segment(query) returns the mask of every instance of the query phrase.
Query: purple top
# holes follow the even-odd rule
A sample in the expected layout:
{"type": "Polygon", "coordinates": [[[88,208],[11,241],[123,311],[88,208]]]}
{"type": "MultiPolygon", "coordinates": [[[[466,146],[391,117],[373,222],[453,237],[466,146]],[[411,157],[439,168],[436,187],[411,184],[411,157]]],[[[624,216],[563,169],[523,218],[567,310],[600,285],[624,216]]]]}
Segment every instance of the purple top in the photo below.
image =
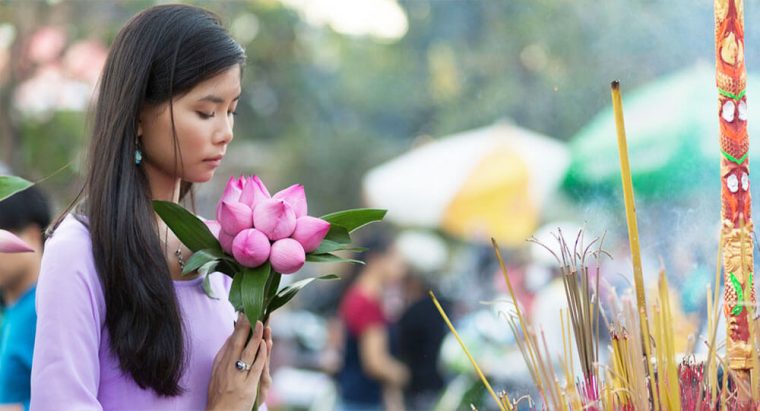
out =
{"type": "Polygon", "coordinates": [[[182,395],[170,398],[157,396],[153,391],[140,389],[128,374],[121,373],[118,361],[109,350],[109,337],[105,323],[105,306],[102,288],[95,268],[88,229],[70,215],[60,224],[53,237],[46,242],[37,290],[36,306],[38,315],[31,381],[31,410],[38,410],[201,410],[205,409],[213,359],[233,330],[233,324],[236,319],[234,310],[226,297],[232,280],[220,273],[211,274],[211,283],[218,300],[207,297],[201,287],[202,278],[186,281],[174,281],[175,290],[182,313],[187,350],[186,367],[179,384],[186,390],[182,395]]]}

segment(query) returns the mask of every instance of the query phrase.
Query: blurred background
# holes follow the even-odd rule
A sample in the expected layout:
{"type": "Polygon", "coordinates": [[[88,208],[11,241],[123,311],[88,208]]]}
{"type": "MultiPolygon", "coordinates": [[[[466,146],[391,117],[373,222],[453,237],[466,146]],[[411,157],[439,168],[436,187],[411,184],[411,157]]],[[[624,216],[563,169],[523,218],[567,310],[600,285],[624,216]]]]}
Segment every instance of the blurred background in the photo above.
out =
{"type": "MultiPolygon", "coordinates": [[[[530,393],[527,375],[507,326],[484,301],[504,300],[506,290],[490,246],[490,236],[499,240],[524,309],[549,329],[557,329],[556,262],[548,252],[524,240],[534,235],[556,249],[551,233],[561,228],[572,240],[583,227],[587,242],[606,233],[604,245],[614,258],[602,261],[604,280],[621,295],[629,287],[631,271],[609,90],[610,80],[621,80],[646,277],[654,278],[660,266],[668,271],[685,323],[684,335],[698,333],[704,322],[704,292],[714,270],[719,222],[719,158],[714,73],[712,1],[588,0],[243,0],[192,2],[216,11],[248,54],[233,144],[214,181],[198,188],[197,203],[201,215],[210,215],[229,175],[258,174],[275,190],[300,181],[306,188],[312,215],[365,206],[389,209],[385,224],[408,268],[382,298],[391,323],[401,318],[421,295],[411,296],[409,280],[415,276],[449,302],[448,307],[482,365],[501,387],[530,393]]],[[[39,185],[50,195],[56,210],[61,210],[79,193],[82,155],[87,139],[87,113],[110,42],[128,18],[157,1],[0,0],[0,162],[12,173],[34,181],[51,176],[39,185]]],[[[341,296],[357,273],[321,264],[298,276],[342,270],[344,281],[313,286],[273,321],[278,343],[271,409],[333,409],[338,394],[332,376],[341,368],[338,308],[341,296]]],[[[438,409],[454,409],[471,402],[488,410],[488,403],[457,344],[444,339],[440,358],[432,358],[445,383],[434,391],[438,409]]],[[[760,93],[760,35],[758,2],[746,2],[746,59],[749,72],[749,100],[760,93]]],[[[749,118],[750,136],[760,136],[760,122],[749,118]]]]}

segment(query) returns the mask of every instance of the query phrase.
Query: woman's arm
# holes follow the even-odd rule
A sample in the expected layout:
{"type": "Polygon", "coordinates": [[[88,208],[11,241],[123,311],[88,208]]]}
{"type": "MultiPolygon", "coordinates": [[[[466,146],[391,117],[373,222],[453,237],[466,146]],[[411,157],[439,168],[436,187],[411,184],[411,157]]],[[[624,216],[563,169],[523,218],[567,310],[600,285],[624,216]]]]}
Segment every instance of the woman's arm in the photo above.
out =
{"type": "Polygon", "coordinates": [[[397,387],[403,387],[407,382],[409,378],[409,373],[405,366],[390,355],[388,347],[388,336],[384,325],[374,325],[365,329],[359,337],[360,356],[362,367],[367,374],[381,381],[385,384],[397,387]]]}
{"type": "Polygon", "coordinates": [[[63,224],[47,243],[43,257],[36,295],[37,323],[31,381],[31,409],[40,411],[60,409],[102,410],[97,398],[100,375],[99,352],[104,303],[100,286],[92,261],[89,237],[79,232],[80,227],[69,225],[65,229],[63,224]]]}

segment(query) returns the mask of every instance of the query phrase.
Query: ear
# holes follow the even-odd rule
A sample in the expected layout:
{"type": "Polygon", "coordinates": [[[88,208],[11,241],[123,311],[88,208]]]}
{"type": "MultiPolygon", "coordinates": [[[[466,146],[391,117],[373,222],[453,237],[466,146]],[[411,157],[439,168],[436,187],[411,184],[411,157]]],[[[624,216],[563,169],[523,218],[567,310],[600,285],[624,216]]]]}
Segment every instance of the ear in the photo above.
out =
{"type": "Polygon", "coordinates": [[[142,123],[141,120],[138,119],[138,123],[137,134],[138,137],[143,135],[142,123]]]}

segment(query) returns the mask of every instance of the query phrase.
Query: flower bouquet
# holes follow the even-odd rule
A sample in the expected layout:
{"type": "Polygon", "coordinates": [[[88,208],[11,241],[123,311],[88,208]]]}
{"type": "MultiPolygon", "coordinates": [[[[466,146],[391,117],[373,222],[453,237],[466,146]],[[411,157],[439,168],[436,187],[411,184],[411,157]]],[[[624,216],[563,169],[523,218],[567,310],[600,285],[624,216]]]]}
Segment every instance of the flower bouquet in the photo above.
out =
{"type": "Polygon", "coordinates": [[[177,204],[163,201],[154,201],[153,206],[158,215],[193,254],[183,266],[183,274],[198,272],[204,277],[203,289],[211,298],[219,298],[212,294],[207,274],[218,271],[233,278],[229,299],[236,310],[244,312],[252,325],[258,320],[265,322],[272,312],[286,304],[302,289],[315,280],[339,278],[334,275],[307,278],[279,289],[281,276],[293,273],[301,269],[306,262],[362,262],[337,256],[337,251],[363,251],[352,246],[351,233],[368,224],[382,219],[387,211],[374,209],[355,209],[336,212],[318,218],[308,215],[307,199],[302,185],[296,184],[272,195],[258,176],[230,177],[216,210],[216,220],[203,221],[177,204]]]}

